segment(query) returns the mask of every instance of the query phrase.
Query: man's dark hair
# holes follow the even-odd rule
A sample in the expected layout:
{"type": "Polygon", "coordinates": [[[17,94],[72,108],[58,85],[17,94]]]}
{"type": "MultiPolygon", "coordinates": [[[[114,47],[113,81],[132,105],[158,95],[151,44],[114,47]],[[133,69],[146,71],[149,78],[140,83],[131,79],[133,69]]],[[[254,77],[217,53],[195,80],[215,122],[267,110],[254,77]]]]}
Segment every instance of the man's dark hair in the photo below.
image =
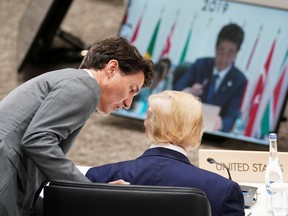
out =
{"type": "Polygon", "coordinates": [[[90,69],[88,68],[97,69],[103,69],[109,61],[113,59],[118,61],[121,71],[125,74],[134,74],[139,72],[143,70],[145,79],[142,87],[148,87],[150,86],[154,76],[154,63],[150,60],[144,58],[140,53],[135,46],[130,44],[125,38],[121,37],[114,37],[112,38],[106,39],[100,42],[95,43],[88,51],[83,60],[79,68],[84,69],[90,69]]]}
{"type": "Polygon", "coordinates": [[[237,45],[237,51],[239,51],[244,38],[244,32],[241,27],[236,24],[232,23],[229,24],[224,26],[219,33],[218,36],[216,44],[216,46],[217,48],[221,41],[228,41],[233,43],[237,45]]]}

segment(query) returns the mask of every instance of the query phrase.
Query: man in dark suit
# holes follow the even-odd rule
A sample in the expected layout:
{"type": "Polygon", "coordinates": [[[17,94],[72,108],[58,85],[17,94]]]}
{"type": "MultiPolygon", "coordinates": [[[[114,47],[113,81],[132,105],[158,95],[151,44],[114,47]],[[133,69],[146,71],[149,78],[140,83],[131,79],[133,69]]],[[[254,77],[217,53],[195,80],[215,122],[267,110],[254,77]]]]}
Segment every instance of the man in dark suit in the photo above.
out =
{"type": "Polygon", "coordinates": [[[220,114],[214,129],[226,132],[230,132],[236,120],[240,113],[240,106],[247,82],[247,78],[245,76],[234,64],[237,54],[240,49],[244,36],[243,30],[237,24],[228,24],[222,28],[218,36],[216,44],[216,53],[215,58],[203,58],[196,60],[186,72],[175,83],[173,87],[174,90],[185,91],[200,97],[201,101],[204,103],[213,104],[221,107],[220,114]]]}
{"type": "Polygon", "coordinates": [[[188,93],[179,91],[165,90],[165,91],[150,95],[148,101],[149,105],[146,118],[144,122],[146,136],[150,148],[144,152],[141,156],[134,160],[124,161],[90,168],[85,175],[93,182],[107,183],[118,179],[122,179],[130,184],[168,186],[174,186],[193,187],[202,189],[206,194],[210,203],[213,216],[244,216],[244,198],[240,186],[235,182],[225,178],[215,173],[201,169],[191,164],[187,156],[188,152],[198,147],[201,141],[203,133],[203,122],[202,105],[198,98],[188,93]]]}
{"type": "Polygon", "coordinates": [[[150,85],[153,77],[153,63],[142,56],[136,48],[123,38],[117,37],[104,40],[93,45],[84,58],[79,69],[69,68],[45,73],[25,82],[9,93],[0,103],[0,206],[1,216],[30,216],[31,209],[41,190],[48,181],[57,180],[66,180],[78,182],[90,182],[78,169],[72,161],[64,156],[70,149],[88,118],[97,110],[102,115],[108,115],[117,109],[129,109],[134,96],[139,92],[141,88],[150,85]]]}

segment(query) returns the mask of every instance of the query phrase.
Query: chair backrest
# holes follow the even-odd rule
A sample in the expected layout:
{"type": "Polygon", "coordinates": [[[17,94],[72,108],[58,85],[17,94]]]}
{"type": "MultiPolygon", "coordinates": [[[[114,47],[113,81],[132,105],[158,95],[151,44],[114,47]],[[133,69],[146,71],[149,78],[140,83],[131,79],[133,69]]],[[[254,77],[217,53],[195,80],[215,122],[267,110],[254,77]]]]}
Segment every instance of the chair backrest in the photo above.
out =
{"type": "Polygon", "coordinates": [[[173,87],[176,83],[184,74],[192,64],[189,62],[183,62],[181,63],[175,67],[174,71],[173,72],[173,87]]]}
{"type": "Polygon", "coordinates": [[[152,186],[122,185],[95,183],[83,183],[61,182],[49,182],[51,183],[44,188],[44,200],[43,215],[46,216],[68,216],[102,215],[123,215],[128,216],[143,215],[176,216],[174,215],[207,216],[211,216],[210,204],[205,194],[202,190],[194,188],[182,187],[152,186]]]}

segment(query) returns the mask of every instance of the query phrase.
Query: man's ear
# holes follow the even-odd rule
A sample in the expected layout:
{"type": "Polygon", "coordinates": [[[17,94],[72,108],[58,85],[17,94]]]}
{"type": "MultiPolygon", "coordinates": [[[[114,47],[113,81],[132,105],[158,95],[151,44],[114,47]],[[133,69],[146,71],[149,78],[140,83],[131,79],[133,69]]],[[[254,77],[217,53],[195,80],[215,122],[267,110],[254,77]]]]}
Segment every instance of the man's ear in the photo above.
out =
{"type": "Polygon", "coordinates": [[[118,67],[119,69],[119,64],[117,60],[113,59],[109,61],[106,66],[106,73],[108,77],[112,77],[117,71],[118,67]]]}

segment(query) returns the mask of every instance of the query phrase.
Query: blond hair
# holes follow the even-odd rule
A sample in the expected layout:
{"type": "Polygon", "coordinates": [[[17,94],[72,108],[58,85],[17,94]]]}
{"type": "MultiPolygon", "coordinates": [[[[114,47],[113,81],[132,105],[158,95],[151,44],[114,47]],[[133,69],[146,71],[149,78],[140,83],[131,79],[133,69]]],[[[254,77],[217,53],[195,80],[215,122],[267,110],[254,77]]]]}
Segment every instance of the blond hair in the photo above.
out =
{"type": "Polygon", "coordinates": [[[170,90],[166,90],[159,93],[150,95],[148,99],[149,106],[145,123],[146,135],[147,135],[149,144],[166,143],[177,145],[185,149],[190,148],[195,149],[201,142],[203,131],[203,121],[202,104],[198,98],[188,93],[179,91],[170,90]]]}

